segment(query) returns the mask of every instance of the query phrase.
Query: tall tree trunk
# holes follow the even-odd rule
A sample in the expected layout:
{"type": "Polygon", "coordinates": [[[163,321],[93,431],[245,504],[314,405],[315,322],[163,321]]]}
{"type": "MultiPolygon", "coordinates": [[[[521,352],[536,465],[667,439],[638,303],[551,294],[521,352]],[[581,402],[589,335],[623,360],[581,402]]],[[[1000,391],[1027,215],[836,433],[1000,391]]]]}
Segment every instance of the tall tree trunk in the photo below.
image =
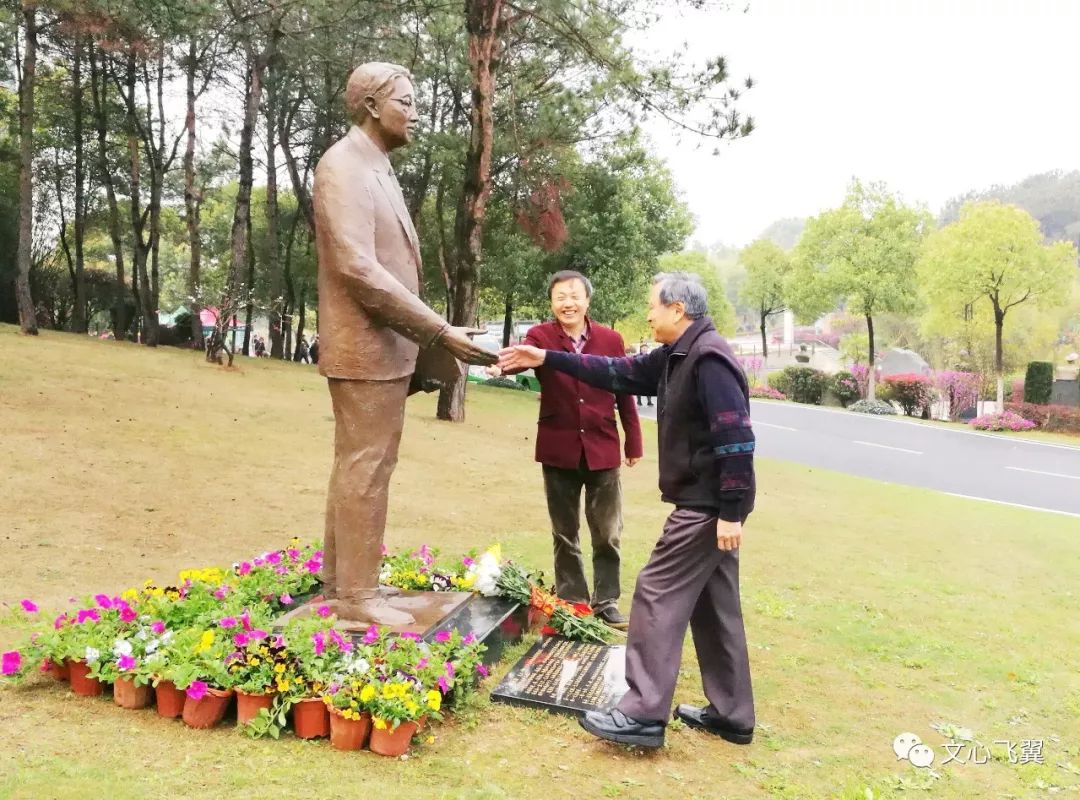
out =
{"type": "Polygon", "coordinates": [[[124,297],[126,290],[126,282],[120,216],[108,155],[107,82],[105,76],[105,55],[91,44],[90,57],[92,98],[98,145],[97,155],[99,178],[105,186],[108,205],[108,228],[113,250],[117,284],[111,316],[114,339],[118,341],[125,338],[130,322],[124,297]],[[97,65],[96,52],[100,52],[102,60],[100,70],[97,65]]]}
{"type": "Polygon", "coordinates": [[[74,170],[74,283],[73,287],[74,303],[71,328],[78,333],[86,333],[88,329],[87,300],[84,261],[84,245],[86,220],[83,115],[84,91],[82,77],[84,38],[78,34],[75,39],[72,66],[73,104],[74,170]]]}
{"type": "Polygon", "coordinates": [[[32,0],[23,0],[22,9],[25,45],[20,76],[19,95],[20,139],[20,167],[19,194],[20,198],[17,261],[18,270],[15,284],[21,331],[28,335],[37,335],[38,331],[35,310],[30,290],[29,277],[32,257],[33,209],[33,160],[34,152],[33,135],[35,119],[35,91],[37,48],[37,37],[36,2],[32,0]]]}
{"type": "Polygon", "coordinates": [[[246,356],[251,356],[253,316],[254,312],[253,289],[255,282],[255,263],[252,230],[252,222],[249,203],[246,225],[248,271],[246,281],[248,287],[248,296],[245,313],[245,328],[242,353],[246,356]]]}
{"type": "Polygon", "coordinates": [[[871,314],[866,314],[865,317],[867,322],[868,332],[869,362],[868,385],[868,399],[872,400],[876,400],[876,357],[874,333],[873,318],[871,314]]]}
{"type": "Polygon", "coordinates": [[[512,334],[513,322],[513,296],[512,292],[508,292],[505,297],[502,345],[504,348],[509,346],[512,334]]]}
{"type": "Polygon", "coordinates": [[[299,285],[298,300],[299,311],[297,325],[295,335],[295,341],[296,345],[294,349],[293,360],[299,362],[301,355],[301,351],[300,344],[304,337],[306,320],[306,282],[301,280],[299,285]]]}
{"type": "Polygon", "coordinates": [[[292,320],[291,316],[296,304],[296,291],[291,269],[292,258],[297,230],[300,219],[300,214],[293,214],[286,241],[285,254],[283,265],[283,272],[285,295],[282,311],[283,337],[284,341],[283,360],[291,360],[293,351],[292,326],[292,320]]]}
{"type": "Polygon", "coordinates": [[[995,323],[995,365],[997,392],[996,400],[997,404],[996,409],[999,413],[1004,410],[1004,378],[1003,355],[1003,329],[1005,314],[996,297],[993,300],[995,323]]]}
{"type": "Polygon", "coordinates": [[[767,361],[768,354],[767,337],[767,331],[766,333],[768,315],[763,311],[760,317],[760,329],[763,351],[762,358],[763,356],[763,361],[767,361]]]}
{"type": "MultiPolygon", "coordinates": [[[[499,62],[502,0],[466,0],[466,27],[468,38],[468,59],[472,82],[471,132],[465,161],[464,184],[455,235],[458,255],[453,283],[451,323],[457,326],[467,326],[475,324],[479,303],[479,280],[482,261],[482,238],[488,199],[491,189],[491,167],[494,130],[493,102],[495,89],[494,81],[499,62]]],[[[440,391],[437,410],[437,418],[458,422],[464,421],[465,378],[461,378],[453,386],[440,391]]]]}
{"type": "Polygon", "coordinates": [[[279,90],[276,63],[272,59],[268,65],[266,93],[266,184],[267,262],[265,266],[269,279],[269,296],[270,300],[269,317],[270,357],[277,359],[282,358],[283,352],[282,321],[283,311],[282,283],[283,279],[281,268],[278,195],[276,154],[277,148],[277,104],[279,90]]]}
{"type": "Polygon", "coordinates": [[[145,342],[147,327],[146,317],[150,304],[150,288],[146,265],[148,250],[144,237],[146,217],[143,213],[141,190],[141,160],[138,123],[136,117],[135,97],[137,78],[136,54],[132,51],[127,54],[124,85],[127,91],[125,98],[127,113],[127,140],[130,171],[129,209],[132,231],[133,262],[132,271],[132,288],[136,306],[136,333],[141,329],[144,334],[136,339],[145,342]]]}
{"type": "Polygon", "coordinates": [[[253,178],[252,140],[260,101],[263,65],[261,55],[249,54],[244,116],[238,156],[239,164],[239,177],[237,197],[235,202],[231,238],[231,262],[227,292],[229,298],[236,298],[251,291],[252,286],[246,285],[248,274],[248,224],[253,178]]]}
{"type": "Polygon", "coordinates": [[[195,161],[196,137],[196,98],[195,83],[198,59],[197,41],[194,35],[189,41],[186,69],[186,111],[185,126],[187,138],[184,157],[186,222],[189,246],[189,272],[187,285],[191,315],[192,348],[204,349],[201,319],[201,233],[200,229],[201,201],[196,185],[195,161]]]}
{"type": "Polygon", "coordinates": [[[295,197],[299,207],[303,214],[308,227],[309,239],[314,240],[315,222],[312,198],[305,181],[299,170],[298,163],[290,145],[292,121],[298,106],[299,100],[287,114],[283,114],[279,120],[279,126],[277,138],[284,157],[295,197]]]}

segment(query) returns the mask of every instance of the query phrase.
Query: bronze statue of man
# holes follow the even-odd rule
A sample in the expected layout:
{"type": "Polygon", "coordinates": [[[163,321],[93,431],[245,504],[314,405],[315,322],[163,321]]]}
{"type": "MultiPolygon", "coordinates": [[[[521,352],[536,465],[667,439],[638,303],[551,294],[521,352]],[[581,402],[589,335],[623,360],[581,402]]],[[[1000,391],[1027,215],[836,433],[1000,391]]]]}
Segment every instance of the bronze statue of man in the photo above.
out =
{"type": "Polygon", "coordinates": [[[387,153],[408,143],[418,119],[411,76],[405,68],[387,63],[366,63],[353,71],[347,85],[345,103],[352,125],[346,136],[329,148],[317,166],[313,188],[318,266],[320,373],[328,379],[335,419],[335,456],[327,499],[323,571],[324,594],[341,619],[403,626],[413,622],[411,615],[392,606],[378,584],[390,478],[396,464],[410,382],[430,377],[415,375],[419,353],[423,362],[442,362],[442,379],[460,376],[459,360],[474,364],[492,364],[496,357],[470,341],[471,329],[452,327],[418,297],[420,257],[417,235],[387,153]]]}

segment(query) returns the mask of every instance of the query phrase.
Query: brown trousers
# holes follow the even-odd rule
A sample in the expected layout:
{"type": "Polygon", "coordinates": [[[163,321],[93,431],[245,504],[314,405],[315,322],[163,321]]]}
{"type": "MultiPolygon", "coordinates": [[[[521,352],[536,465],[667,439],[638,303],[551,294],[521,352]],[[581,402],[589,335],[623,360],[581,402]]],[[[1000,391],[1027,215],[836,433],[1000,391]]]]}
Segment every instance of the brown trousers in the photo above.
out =
{"type": "Polygon", "coordinates": [[[351,600],[373,596],[377,589],[387,511],[390,478],[397,463],[409,378],[387,381],[348,380],[329,378],[328,382],[335,416],[335,457],[328,490],[324,540],[323,583],[327,596],[351,600]]]}
{"type": "Polygon", "coordinates": [[[716,538],[717,516],[687,508],[676,508],[670,515],[649,560],[638,577],[630,611],[625,670],[629,691],[618,704],[619,711],[636,720],[665,721],[670,717],[687,624],[691,628],[704,689],[711,713],[733,728],[750,730],[756,725],[750,671],[739,593],[739,552],[718,550],[716,538]]]}
{"type": "Polygon", "coordinates": [[[558,597],[573,603],[591,603],[596,612],[615,605],[620,597],[620,545],[622,526],[620,469],[590,470],[583,465],[574,470],[543,465],[545,492],[553,533],[555,580],[555,590],[558,597]],[[585,490],[585,516],[591,534],[593,579],[593,590],[590,596],[580,544],[580,519],[581,495],[583,486],[585,490]]]}

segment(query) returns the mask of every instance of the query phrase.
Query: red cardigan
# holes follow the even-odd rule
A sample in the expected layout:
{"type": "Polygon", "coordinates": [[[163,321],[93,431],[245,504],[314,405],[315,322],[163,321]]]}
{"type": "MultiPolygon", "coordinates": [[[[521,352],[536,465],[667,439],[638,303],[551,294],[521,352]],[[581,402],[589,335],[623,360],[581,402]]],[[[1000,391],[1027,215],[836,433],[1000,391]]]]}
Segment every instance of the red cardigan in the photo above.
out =
{"type": "MultiPolygon", "coordinates": [[[[643,454],[641,429],[634,396],[625,394],[615,395],[608,391],[595,388],[569,375],[542,366],[535,371],[541,386],[541,394],[536,447],[536,461],[549,466],[571,469],[579,467],[583,453],[588,470],[614,469],[621,464],[620,440],[615,418],[615,407],[617,403],[626,439],[625,457],[640,458],[643,454]]],[[[624,339],[615,331],[590,320],[587,339],[582,353],[616,357],[625,357],[624,339]]],[[[542,349],[574,352],[572,341],[557,321],[550,321],[531,327],[525,338],[525,343],[542,349]]]]}

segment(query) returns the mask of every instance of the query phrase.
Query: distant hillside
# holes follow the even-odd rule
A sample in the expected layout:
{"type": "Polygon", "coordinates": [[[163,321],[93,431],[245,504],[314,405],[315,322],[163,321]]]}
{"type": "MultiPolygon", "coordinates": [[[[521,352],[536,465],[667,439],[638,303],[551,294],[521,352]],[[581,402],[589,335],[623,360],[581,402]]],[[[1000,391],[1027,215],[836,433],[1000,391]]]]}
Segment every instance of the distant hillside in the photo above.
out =
{"type": "Polygon", "coordinates": [[[960,208],[968,201],[995,199],[1021,207],[1027,211],[1039,221],[1045,236],[1050,240],[1066,240],[1076,242],[1080,239],[1080,171],[1065,172],[1054,171],[1029,177],[1018,183],[1010,186],[996,186],[980,191],[974,191],[949,201],[941,213],[939,220],[941,224],[947,224],[957,219],[960,208]]]}

